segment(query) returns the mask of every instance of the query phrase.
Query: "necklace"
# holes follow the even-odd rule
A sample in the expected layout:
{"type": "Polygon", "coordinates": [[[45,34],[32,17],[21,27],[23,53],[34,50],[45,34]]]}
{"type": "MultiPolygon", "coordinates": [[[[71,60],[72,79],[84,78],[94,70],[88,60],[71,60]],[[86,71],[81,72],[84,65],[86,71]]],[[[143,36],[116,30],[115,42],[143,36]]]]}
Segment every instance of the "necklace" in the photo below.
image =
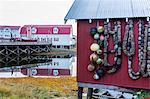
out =
{"type": "Polygon", "coordinates": [[[109,66],[108,61],[108,41],[106,41],[110,38],[109,37],[108,31],[110,31],[110,23],[104,22],[104,65],[105,67],[109,66]]]}
{"type": "Polygon", "coordinates": [[[144,23],[144,21],[139,20],[139,33],[138,37],[139,35],[138,40],[138,48],[139,50],[138,51],[139,55],[138,53],[139,60],[139,64],[140,72],[143,77],[147,77],[148,76],[148,72],[147,74],[146,69],[147,65],[146,67],[147,52],[147,48],[148,36],[147,35],[148,33],[147,28],[148,30],[147,25],[145,28],[144,23]]]}
{"type": "Polygon", "coordinates": [[[149,36],[148,31],[148,26],[146,25],[145,27],[144,21],[139,20],[139,28],[138,43],[138,51],[139,55],[138,53],[139,61],[139,67],[140,71],[139,71],[143,77],[148,77],[149,75],[149,71],[148,73],[149,69],[148,71],[149,67],[149,57],[150,53],[149,48],[150,44],[149,43],[148,44],[149,40],[148,36],[149,38],[148,34],[149,36]]]}
{"type": "MultiPolygon", "coordinates": [[[[147,46],[148,44],[147,49],[147,59],[148,57],[147,61],[146,67],[147,66],[146,68],[147,76],[150,76],[150,38],[149,40],[150,36],[150,20],[148,23],[147,33],[148,31],[148,37],[147,35],[148,41],[148,42],[147,46]]],[[[145,32],[145,34],[146,34],[146,33],[145,32]]]]}
{"type": "Polygon", "coordinates": [[[105,29],[104,36],[105,36],[104,43],[104,66],[110,68],[112,68],[108,70],[107,73],[113,73],[117,71],[117,70],[121,65],[121,28],[120,21],[116,21],[118,22],[114,22],[114,29],[112,32],[110,28],[111,28],[111,24],[108,22],[109,23],[105,22],[104,25],[105,23],[104,28],[105,29]],[[109,50],[108,48],[109,44],[108,43],[109,35],[112,35],[113,36],[114,46],[114,50],[109,50]],[[114,54],[112,53],[116,54],[114,56],[114,60],[113,64],[109,64],[108,61],[108,55],[110,54],[114,54]]]}
{"type": "Polygon", "coordinates": [[[128,73],[130,78],[134,79],[138,79],[140,76],[139,77],[140,73],[138,72],[135,73],[132,68],[132,58],[135,53],[135,44],[134,40],[133,25],[133,21],[131,20],[130,19],[126,26],[126,30],[123,41],[123,51],[128,57],[128,73]]]}
{"type": "Polygon", "coordinates": [[[135,54],[135,45],[134,41],[133,28],[133,23],[130,19],[130,22],[127,23],[126,28],[126,29],[123,41],[123,50],[125,54],[129,57],[135,54]]]}

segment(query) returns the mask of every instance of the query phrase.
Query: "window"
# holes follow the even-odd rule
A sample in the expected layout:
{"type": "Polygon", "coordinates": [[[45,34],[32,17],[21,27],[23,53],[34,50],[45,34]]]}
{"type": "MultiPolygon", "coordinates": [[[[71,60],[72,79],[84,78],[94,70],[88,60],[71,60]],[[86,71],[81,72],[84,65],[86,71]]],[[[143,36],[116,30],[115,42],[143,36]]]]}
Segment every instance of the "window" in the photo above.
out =
{"type": "Polygon", "coordinates": [[[59,30],[58,27],[54,27],[53,29],[53,33],[56,34],[60,31],[59,30]]]}
{"type": "Polygon", "coordinates": [[[54,41],[59,41],[59,38],[54,38],[54,41]]]}

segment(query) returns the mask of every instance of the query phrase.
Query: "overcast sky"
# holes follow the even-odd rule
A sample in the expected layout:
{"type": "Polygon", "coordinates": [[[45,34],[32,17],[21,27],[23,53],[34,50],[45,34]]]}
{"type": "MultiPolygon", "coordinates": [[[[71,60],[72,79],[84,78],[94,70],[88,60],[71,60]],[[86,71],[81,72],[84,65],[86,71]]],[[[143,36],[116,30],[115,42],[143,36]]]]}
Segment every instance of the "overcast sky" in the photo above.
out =
{"type": "MultiPolygon", "coordinates": [[[[64,18],[68,11],[74,1],[75,0],[0,0],[0,25],[22,25],[20,26],[27,24],[64,24],[64,18]]],[[[74,32],[76,32],[76,24],[74,20],[72,21],[68,21],[67,24],[72,24],[74,32]]]]}

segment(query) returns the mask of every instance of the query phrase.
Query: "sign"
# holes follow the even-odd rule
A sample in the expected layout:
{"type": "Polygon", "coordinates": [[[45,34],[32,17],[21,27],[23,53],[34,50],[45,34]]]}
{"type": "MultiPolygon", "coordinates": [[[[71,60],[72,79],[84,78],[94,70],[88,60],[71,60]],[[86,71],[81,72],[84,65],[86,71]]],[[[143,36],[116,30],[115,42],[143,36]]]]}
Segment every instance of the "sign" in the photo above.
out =
{"type": "Polygon", "coordinates": [[[60,31],[59,30],[58,27],[54,27],[53,29],[53,33],[56,34],[60,31]]]}
{"type": "Polygon", "coordinates": [[[34,27],[32,27],[31,30],[32,33],[36,33],[37,31],[38,30],[34,27]]]}
{"type": "Polygon", "coordinates": [[[59,75],[59,71],[57,70],[53,70],[53,74],[54,76],[58,76],[59,75]]]}

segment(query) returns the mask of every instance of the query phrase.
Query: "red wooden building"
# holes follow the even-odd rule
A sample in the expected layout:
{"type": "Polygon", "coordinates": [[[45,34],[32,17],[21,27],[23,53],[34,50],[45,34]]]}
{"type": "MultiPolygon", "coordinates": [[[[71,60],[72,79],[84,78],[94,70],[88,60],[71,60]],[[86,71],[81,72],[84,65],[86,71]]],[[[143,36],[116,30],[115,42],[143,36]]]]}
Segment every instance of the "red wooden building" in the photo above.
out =
{"type": "MultiPolygon", "coordinates": [[[[138,51],[139,51],[138,37],[140,36],[139,33],[139,22],[143,21],[143,26],[149,28],[147,32],[145,33],[150,33],[150,18],[149,20],[150,14],[150,1],[148,0],[141,0],[143,1],[137,0],[90,0],[75,0],[75,1],[67,14],[65,18],[65,22],[69,19],[73,19],[77,20],[77,79],[78,83],[79,91],[81,91],[83,87],[94,88],[100,88],[104,87],[113,86],[114,89],[119,87],[124,88],[129,88],[146,89],[150,90],[150,76],[146,77],[141,77],[142,73],[138,78],[140,79],[133,80],[130,76],[128,72],[130,72],[128,57],[123,51],[123,43],[127,44],[123,42],[129,42],[126,40],[124,40],[126,35],[126,26],[129,24],[133,26],[132,31],[133,29],[133,35],[131,38],[131,40],[134,35],[134,39],[135,53],[132,57],[132,67],[133,71],[138,72],[139,70],[138,66],[140,61],[138,55],[141,56],[138,51]],[[96,36],[92,37],[90,33],[94,31],[99,32],[98,28],[103,28],[101,29],[104,33],[110,28],[105,26],[106,23],[111,25],[110,31],[111,30],[115,29],[115,22],[119,22],[120,23],[121,43],[120,48],[122,49],[121,52],[121,61],[120,68],[115,71],[117,72],[110,74],[109,74],[104,70],[106,70],[104,64],[101,65],[96,68],[102,68],[103,70],[103,76],[96,80],[93,78],[95,73],[97,73],[96,69],[91,72],[87,69],[89,64],[91,63],[90,56],[93,52],[90,49],[92,43],[96,42],[97,41],[93,39],[97,37],[96,36]]],[[[109,39],[107,47],[110,49],[114,49],[114,43],[117,42],[112,40],[113,38],[111,37],[105,40],[109,39]]],[[[108,60],[112,65],[114,61],[114,54],[110,54],[112,55],[109,55],[108,60]]],[[[149,69],[148,62],[147,63],[147,72],[150,72],[148,69],[149,69]]],[[[81,94],[79,94],[78,98],[81,98],[81,94]]],[[[102,46],[103,48],[102,47],[103,52],[104,53],[104,46],[102,46]]],[[[104,36],[104,41],[106,36],[106,34],[102,36],[104,36]]],[[[102,58],[104,58],[104,54],[102,56],[102,58]]]]}
{"type": "Polygon", "coordinates": [[[73,35],[72,26],[73,25],[24,25],[23,27],[19,26],[0,26],[0,42],[5,42],[16,41],[31,42],[46,42],[52,44],[52,47],[59,48],[65,48],[69,49],[70,48],[74,48],[76,43],[76,41],[73,35]]]}
{"type": "Polygon", "coordinates": [[[22,68],[21,71],[22,74],[35,77],[43,77],[58,76],[72,76],[73,72],[73,67],[72,63],[74,59],[74,57],[69,58],[71,57],[67,58],[52,58],[52,62],[45,64],[40,65],[36,67],[30,68],[22,68]]]}
{"type": "Polygon", "coordinates": [[[75,46],[75,40],[73,39],[72,26],[70,25],[24,25],[21,29],[20,35],[22,36],[20,37],[26,37],[31,39],[35,39],[39,42],[49,42],[53,45],[52,46],[59,48],[70,48],[75,46]]]}

